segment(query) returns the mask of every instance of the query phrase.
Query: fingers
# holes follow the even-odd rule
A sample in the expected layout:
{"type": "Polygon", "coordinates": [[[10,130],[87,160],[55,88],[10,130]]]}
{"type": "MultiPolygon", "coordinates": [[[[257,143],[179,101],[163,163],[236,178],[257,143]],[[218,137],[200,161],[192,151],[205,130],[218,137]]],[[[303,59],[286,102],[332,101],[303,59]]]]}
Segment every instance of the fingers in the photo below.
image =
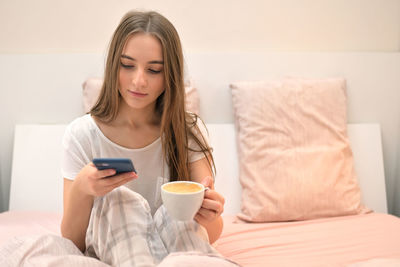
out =
{"type": "Polygon", "coordinates": [[[211,189],[209,189],[205,191],[205,197],[204,195],[205,200],[209,199],[220,202],[222,205],[222,207],[225,203],[225,200],[223,196],[216,191],[211,189]]]}
{"type": "MultiPolygon", "coordinates": [[[[223,206],[220,202],[208,199],[204,199],[204,200],[202,204],[201,209],[203,209],[207,211],[209,211],[218,215],[220,215],[223,211],[223,206]]],[[[205,212],[203,214],[209,214],[211,213],[205,212]]]]}
{"type": "Polygon", "coordinates": [[[137,178],[139,176],[133,172],[128,172],[130,173],[126,173],[115,175],[115,176],[92,180],[92,182],[88,185],[91,189],[92,195],[97,196],[102,196],[106,194],[114,189],[131,181],[137,178]]]}
{"type": "Polygon", "coordinates": [[[116,182],[108,186],[109,190],[109,191],[113,190],[113,189],[123,185],[135,179],[136,178],[130,177],[128,178],[124,178],[126,179],[119,180],[116,182]]]}
{"type": "Polygon", "coordinates": [[[138,177],[136,173],[132,172],[125,172],[127,173],[123,173],[109,177],[105,177],[105,178],[100,180],[99,182],[103,185],[105,186],[114,188],[124,184],[138,177]]]}
{"type": "Polygon", "coordinates": [[[90,177],[95,179],[99,179],[115,175],[116,173],[117,172],[113,169],[98,170],[95,165],[92,162],[88,164],[88,165],[91,170],[91,175],[90,177]]]}
{"type": "Polygon", "coordinates": [[[114,169],[110,169],[98,170],[94,164],[90,162],[90,167],[92,167],[92,173],[91,177],[95,179],[101,179],[105,178],[107,181],[103,184],[110,185],[111,185],[119,182],[120,180],[132,178],[137,178],[137,174],[134,172],[129,172],[123,173],[116,175],[116,171],[114,169]]]}
{"type": "Polygon", "coordinates": [[[105,170],[99,170],[96,172],[95,173],[94,178],[98,179],[105,178],[112,176],[116,174],[116,171],[113,169],[107,169],[105,170]]]}
{"type": "Polygon", "coordinates": [[[201,208],[198,212],[196,216],[200,214],[203,219],[203,220],[208,221],[213,221],[219,217],[221,215],[214,210],[207,209],[203,208],[201,208]]]}
{"type": "Polygon", "coordinates": [[[90,162],[89,166],[91,174],[89,176],[92,180],[91,184],[92,190],[96,195],[103,195],[111,191],[115,188],[127,183],[139,177],[135,172],[129,172],[118,174],[116,176],[116,171],[113,169],[98,170],[94,164],[90,162]]]}
{"type": "Polygon", "coordinates": [[[197,221],[213,221],[217,218],[223,213],[225,200],[224,197],[217,192],[213,190],[210,189],[206,191],[204,200],[200,209],[196,215],[197,217],[197,221]]]}
{"type": "Polygon", "coordinates": [[[212,189],[214,189],[214,179],[210,176],[208,176],[204,178],[201,182],[201,184],[202,184],[206,187],[212,189]]]}

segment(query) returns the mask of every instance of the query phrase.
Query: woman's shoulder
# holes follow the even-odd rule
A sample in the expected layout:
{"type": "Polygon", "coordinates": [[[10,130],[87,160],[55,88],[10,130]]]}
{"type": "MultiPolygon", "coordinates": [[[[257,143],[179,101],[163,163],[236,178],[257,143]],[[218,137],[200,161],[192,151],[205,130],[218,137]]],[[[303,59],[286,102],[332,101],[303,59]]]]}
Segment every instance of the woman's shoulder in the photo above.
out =
{"type": "Polygon", "coordinates": [[[95,130],[95,125],[93,119],[90,114],[86,114],[82,116],[75,119],[71,122],[68,125],[66,129],[66,135],[72,136],[79,139],[92,135],[95,130]]]}

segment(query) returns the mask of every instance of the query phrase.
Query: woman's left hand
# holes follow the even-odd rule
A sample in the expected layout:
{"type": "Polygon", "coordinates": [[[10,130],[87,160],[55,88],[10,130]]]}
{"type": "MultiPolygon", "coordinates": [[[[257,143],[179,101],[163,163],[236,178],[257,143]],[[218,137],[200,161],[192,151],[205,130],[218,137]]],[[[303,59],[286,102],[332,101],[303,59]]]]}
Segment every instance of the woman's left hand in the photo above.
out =
{"type": "Polygon", "coordinates": [[[207,224],[212,222],[218,218],[222,213],[224,209],[224,205],[225,201],[224,197],[216,191],[214,189],[213,177],[206,177],[201,182],[206,188],[203,202],[201,207],[197,214],[196,213],[195,219],[198,223],[203,224],[207,224]]]}

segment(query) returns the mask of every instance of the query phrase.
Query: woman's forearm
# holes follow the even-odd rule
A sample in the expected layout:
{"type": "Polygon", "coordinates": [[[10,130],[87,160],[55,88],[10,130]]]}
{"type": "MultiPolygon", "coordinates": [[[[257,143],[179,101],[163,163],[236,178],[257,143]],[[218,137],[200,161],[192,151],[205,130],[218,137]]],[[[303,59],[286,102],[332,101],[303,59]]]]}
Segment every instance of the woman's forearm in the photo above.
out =
{"type": "Polygon", "coordinates": [[[223,221],[221,216],[220,215],[217,219],[212,222],[204,224],[203,226],[206,228],[209,238],[210,244],[214,243],[220,236],[222,232],[223,228],[223,221]]]}
{"type": "Polygon", "coordinates": [[[85,249],[85,240],[87,228],[89,223],[90,215],[93,204],[93,196],[86,195],[79,191],[77,187],[74,182],[71,182],[69,186],[64,186],[64,209],[62,221],[61,226],[61,230],[62,236],[69,239],[83,252],[85,249]]]}

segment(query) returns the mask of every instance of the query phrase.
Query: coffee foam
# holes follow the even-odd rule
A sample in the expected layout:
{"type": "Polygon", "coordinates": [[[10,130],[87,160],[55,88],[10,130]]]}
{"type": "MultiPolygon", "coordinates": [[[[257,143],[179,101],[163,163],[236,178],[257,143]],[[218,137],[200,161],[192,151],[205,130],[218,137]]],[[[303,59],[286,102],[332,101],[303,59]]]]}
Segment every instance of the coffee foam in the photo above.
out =
{"type": "Polygon", "coordinates": [[[180,183],[171,183],[164,186],[163,189],[166,191],[176,193],[192,193],[196,192],[201,191],[202,188],[198,185],[193,183],[188,183],[182,182],[180,183]]]}

